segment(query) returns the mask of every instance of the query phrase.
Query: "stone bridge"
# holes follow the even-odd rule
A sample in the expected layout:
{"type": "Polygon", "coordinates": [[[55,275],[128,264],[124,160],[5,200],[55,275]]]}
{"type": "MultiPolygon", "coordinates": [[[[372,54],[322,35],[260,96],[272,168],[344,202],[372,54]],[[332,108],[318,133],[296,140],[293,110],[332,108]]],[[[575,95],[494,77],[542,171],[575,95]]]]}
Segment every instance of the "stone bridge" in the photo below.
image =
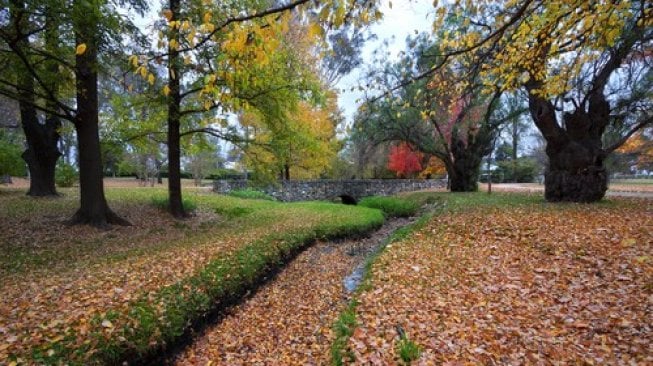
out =
{"type": "MultiPolygon", "coordinates": [[[[446,180],[436,179],[368,179],[364,180],[298,180],[282,181],[264,188],[260,190],[281,201],[328,200],[340,197],[344,203],[355,203],[362,197],[375,195],[384,196],[393,195],[400,192],[415,191],[429,189],[446,188],[446,180]]],[[[248,180],[215,180],[213,189],[217,193],[226,194],[233,190],[244,189],[248,187],[248,180]]]]}

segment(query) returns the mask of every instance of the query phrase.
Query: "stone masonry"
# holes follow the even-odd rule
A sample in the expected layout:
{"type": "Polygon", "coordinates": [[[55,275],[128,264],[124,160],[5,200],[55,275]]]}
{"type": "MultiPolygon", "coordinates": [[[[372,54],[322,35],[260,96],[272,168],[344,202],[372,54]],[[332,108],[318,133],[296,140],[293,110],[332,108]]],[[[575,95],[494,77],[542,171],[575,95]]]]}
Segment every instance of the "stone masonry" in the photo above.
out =
{"type": "MultiPolygon", "coordinates": [[[[425,180],[421,179],[368,179],[366,180],[300,180],[282,181],[264,188],[260,190],[282,201],[328,200],[345,196],[353,198],[357,200],[363,197],[372,195],[387,196],[401,192],[446,188],[446,180],[434,179],[425,180]]],[[[248,188],[248,180],[216,180],[214,184],[214,193],[226,194],[233,190],[248,188]]]]}

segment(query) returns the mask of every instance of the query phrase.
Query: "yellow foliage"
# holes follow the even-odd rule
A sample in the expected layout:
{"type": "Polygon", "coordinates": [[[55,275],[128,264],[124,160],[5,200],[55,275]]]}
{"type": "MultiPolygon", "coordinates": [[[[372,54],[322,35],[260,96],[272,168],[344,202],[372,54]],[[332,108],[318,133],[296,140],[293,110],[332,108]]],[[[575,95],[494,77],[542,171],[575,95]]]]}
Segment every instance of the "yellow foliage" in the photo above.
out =
{"type": "Polygon", "coordinates": [[[441,54],[456,53],[449,61],[453,64],[468,66],[475,63],[484,63],[482,69],[486,87],[493,88],[498,85],[502,90],[515,90],[530,80],[543,81],[543,89],[534,92],[545,97],[563,94],[573,88],[572,82],[586,64],[598,59],[604,50],[615,45],[621,36],[626,22],[637,15],[631,1],[620,1],[552,0],[542,3],[538,2],[489,0],[485,1],[458,1],[456,6],[440,5],[436,10],[436,18],[433,27],[438,33],[441,54]],[[457,27],[457,32],[439,31],[447,28],[448,15],[455,15],[463,18],[461,24],[466,24],[485,16],[492,16],[492,32],[482,27],[457,27]],[[480,59],[478,55],[489,55],[493,57],[480,59]]]}
{"type": "Polygon", "coordinates": [[[644,131],[639,131],[629,138],[617,151],[626,154],[633,154],[637,155],[637,165],[641,167],[653,164],[653,139],[645,135],[644,131]]]}
{"type": "Polygon", "coordinates": [[[425,179],[430,177],[431,178],[436,176],[440,176],[446,174],[446,168],[444,164],[441,159],[435,157],[431,157],[428,162],[426,166],[419,174],[419,178],[425,179]]]}
{"type": "Polygon", "coordinates": [[[246,154],[250,165],[264,167],[272,172],[278,172],[288,165],[293,179],[301,179],[316,178],[328,170],[338,150],[338,145],[335,139],[335,125],[331,118],[332,106],[335,104],[327,103],[327,107],[323,108],[313,106],[306,102],[300,102],[295,111],[290,112],[281,126],[272,126],[266,125],[265,119],[255,112],[243,113],[240,117],[241,126],[246,127],[249,134],[253,136],[258,143],[249,146],[246,154]]]}

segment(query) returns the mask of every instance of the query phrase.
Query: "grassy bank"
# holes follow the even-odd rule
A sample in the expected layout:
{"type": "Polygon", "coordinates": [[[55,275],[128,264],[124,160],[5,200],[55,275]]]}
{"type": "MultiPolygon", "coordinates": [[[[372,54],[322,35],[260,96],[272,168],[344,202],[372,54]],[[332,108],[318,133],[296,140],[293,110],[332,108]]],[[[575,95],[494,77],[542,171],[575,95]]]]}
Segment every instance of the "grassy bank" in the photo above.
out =
{"type": "Polygon", "coordinates": [[[186,221],[172,221],[160,208],[164,191],[149,188],[131,189],[108,190],[109,204],[120,214],[130,219],[135,226],[104,231],[86,227],[65,227],[62,222],[75,210],[77,196],[74,191],[66,191],[62,198],[38,200],[28,198],[21,192],[3,191],[0,213],[3,222],[2,289],[5,296],[0,304],[9,316],[0,321],[11,343],[0,349],[0,360],[12,360],[27,363],[110,364],[146,356],[166,344],[173,343],[194,322],[213,309],[241,296],[256,285],[261,277],[281,266],[297,252],[317,239],[359,235],[382,225],[383,215],[379,210],[317,202],[285,204],[271,201],[246,199],[205,194],[186,194],[196,208],[196,216],[186,221]],[[20,240],[20,231],[32,229],[30,240],[20,240]]]}

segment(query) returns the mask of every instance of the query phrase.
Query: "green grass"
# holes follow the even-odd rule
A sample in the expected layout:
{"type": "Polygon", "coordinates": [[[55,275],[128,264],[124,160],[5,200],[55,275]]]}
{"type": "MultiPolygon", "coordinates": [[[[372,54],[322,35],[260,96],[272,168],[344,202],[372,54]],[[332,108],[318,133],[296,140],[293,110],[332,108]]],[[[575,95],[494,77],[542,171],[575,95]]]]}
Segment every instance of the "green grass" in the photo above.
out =
{"type": "Polygon", "coordinates": [[[231,196],[246,199],[255,199],[275,201],[277,200],[273,197],[263,192],[249,188],[245,189],[234,190],[228,193],[231,196]]]}
{"type": "Polygon", "coordinates": [[[416,361],[420,356],[421,352],[421,347],[411,340],[403,333],[397,344],[397,352],[400,358],[405,365],[411,365],[412,361],[416,361]]]}
{"type": "MultiPolygon", "coordinates": [[[[154,206],[160,209],[165,210],[169,210],[169,200],[167,196],[157,196],[152,197],[151,202],[154,206]]],[[[182,206],[186,212],[191,212],[197,210],[197,203],[192,199],[187,198],[183,197],[182,200],[182,206]]]]}
{"type": "Polygon", "coordinates": [[[416,214],[420,207],[419,203],[415,200],[404,199],[399,197],[390,197],[373,196],[369,197],[366,197],[360,200],[359,205],[361,206],[379,209],[384,212],[385,215],[389,217],[408,217],[413,216],[416,214]]]}
{"type": "Polygon", "coordinates": [[[541,204],[546,204],[542,194],[538,193],[532,194],[516,193],[494,192],[491,195],[486,192],[466,192],[462,193],[440,192],[415,192],[401,195],[403,198],[423,204],[431,202],[437,202],[440,206],[440,208],[452,211],[458,211],[480,206],[491,207],[500,207],[520,205],[541,204]]]}
{"type": "MultiPolygon", "coordinates": [[[[157,351],[157,347],[175,342],[192,324],[219,305],[241,297],[255,286],[266,274],[282,266],[301,250],[316,240],[362,235],[382,225],[384,218],[381,210],[322,202],[282,203],[264,200],[251,200],[212,194],[191,194],[185,191],[186,201],[191,202],[199,209],[220,213],[221,219],[198,231],[190,229],[185,221],[173,221],[173,228],[165,228],[183,234],[183,240],[166,238],[149,246],[131,248],[122,246],[125,238],[106,236],[95,238],[78,238],[79,242],[65,244],[62,257],[46,257],[52,253],[23,247],[14,257],[23,256],[27,264],[21,270],[49,266],[58,261],[82,268],[98,263],[114,262],[119,266],[121,260],[141,255],[148,256],[169,248],[186,248],[190,250],[199,245],[209,245],[225,235],[235,235],[253,230],[267,233],[233,251],[217,256],[193,275],[152,293],[137,295],[126,309],[106,309],[102,318],[98,317],[91,322],[87,343],[80,347],[77,343],[79,336],[71,332],[62,339],[31,351],[30,360],[35,363],[52,364],[117,364],[126,359],[134,360],[157,351]],[[117,326],[108,338],[102,323],[106,320],[117,326]],[[94,252],[99,243],[103,245],[101,255],[88,255],[94,252]],[[80,253],[86,253],[85,260],[80,260],[80,253]]],[[[61,198],[42,200],[36,200],[17,194],[3,192],[0,216],[27,220],[35,215],[73,213],[77,204],[77,195],[71,189],[61,198]]],[[[144,206],[165,207],[165,191],[157,189],[121,189],[107,189],[109,203],[120,210],[144,206]]],[[[145,239],[150,230],[138,230],[139,237],[130,238],[130,242],[145,239]]],[[[0,261],[4,267],[9,265],[3,257],[0,261]]]]}
{"type": "MultiPolygon", "coordinates": [[[[69,230],[62,226],[63,235],[41,235],[38,246],[19,244],[0,233],[0,275],[28,273],[41,269],[48,270],[55,268],[59,270],[88,267],[99,263],[118,261],[138,255],[148,255],[174,247],[193,247],[206,244],[224,237],[262,228],[279,222],[294,221],[293,217],[297,215],[315,215],[320,212],[309,212],[295,205],[286,206],[275,202],[256,200],[247,200],[213,194],[198,193],[191,190],[184,190],[184,203],[203,211],[216,212],[221,215],[191,230],[187,222],[181,221],[167,227],[150,226],[145,222],[139,224],[135,219],[145,218],[153,213],[140,213],[143,208],[152,207],[164,208],[167,204],[165,188],[141,188],[107,188],[106,194],[110,207],[116,212],[136,223],[127,242],[120,233],[130,228],[116,228],[108,233],[100,230],[84,230],[85,234],[71,237],[66,235],[69,230]],[[153,236],[160,236],[156,242],[148,239],[153,236]]],[[[60,189],[61,196],[54,198],[34,198],[26,196],[24,190],[0,188],[0,220],[12,221],[18,225],[32,225],[29,235],[40,235],[36,232],[58,225],[72,216],[77,208],[79,197],[77,189],[60,189]]],[[[167,217],[166,213],[162,211],[156,215],[167,217]]]]}
{"type": "Polygon", "coordinates": [[[341,312],[333,327],[336,337],[330,348],[332,364],[336,366],[342,366],[345,362],[345,358],[349,362],[355,361],[355,358],[352,352],[347,348],[347,343],[357,325],[355,309],[358,304],[356,300],[352,300],[344,311],[341,312]]]}

